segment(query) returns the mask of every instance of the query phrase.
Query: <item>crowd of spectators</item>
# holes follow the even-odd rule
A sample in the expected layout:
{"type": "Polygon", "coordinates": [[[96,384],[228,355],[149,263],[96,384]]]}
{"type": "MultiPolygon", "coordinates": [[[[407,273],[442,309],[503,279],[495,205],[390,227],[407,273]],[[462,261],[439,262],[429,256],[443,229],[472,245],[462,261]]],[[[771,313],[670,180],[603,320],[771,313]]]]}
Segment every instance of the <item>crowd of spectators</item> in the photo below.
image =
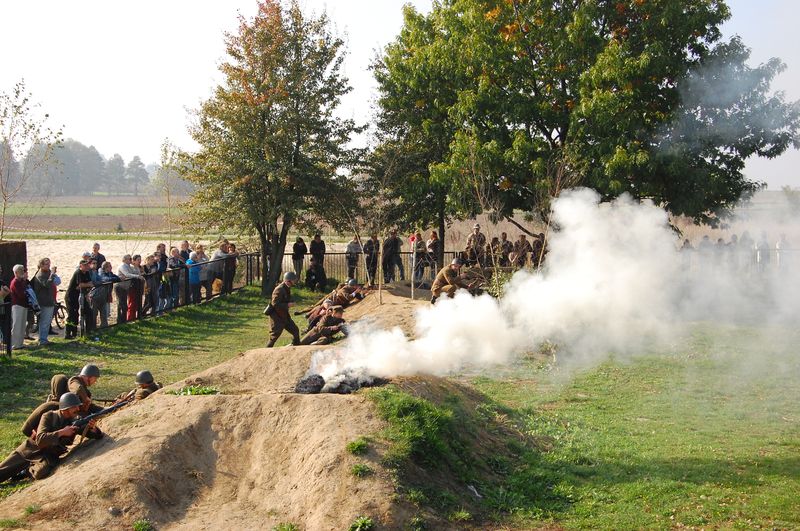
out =
{"type": "Polygon", "coordinates": [[[785,234],[781,234],[776,243],[772,244],[766,231],[762,231],[757,241],[753,238],[746,229],[740,236],[733,234],[727,242],[722,238],[718,238],[715,242],[706,234],[694,247],[689,239],[685,239],[680,248],[683,259],[684,268],[697,267],[703,269],[726,270],[734,272],[750,272],[763,273],[769,270],[787,270],[793,259],[793,250],[785,234]]]}
{"type": "Polygon", "coordinates": [[[35,319],[39,345],[46,345],[53,332],[51,326],[59,289],[66,282],[64,297],[67,316],[65,330],[65,339],[77,338],[79,328],[86,333],[109,325],[112,302],[117,301],[116,322],[122,323],[148,315],[158,315],[169,309],[186,304],[196,304],[212,297],[213,283],[218,280],[218,292],[231,293],[239,254],[233,244],[224,239],[209,259],[203,244],[197,244],[192,248],[187,240],[167,251],[166,244],[160,243],[151,255],[125,254],[116,270],[101,252],[99,243],[95,243],[92,251],[83,252],[76,268],[69,273],[69,279],[60,277],[57,269],[47,257],[40,259],[32,276],[22,264],[14,265],[11,285],[0,287],[0,302],[11,299],[11,349],[25,348],[24,339],[35,339],[29,336],[35,319]]]}

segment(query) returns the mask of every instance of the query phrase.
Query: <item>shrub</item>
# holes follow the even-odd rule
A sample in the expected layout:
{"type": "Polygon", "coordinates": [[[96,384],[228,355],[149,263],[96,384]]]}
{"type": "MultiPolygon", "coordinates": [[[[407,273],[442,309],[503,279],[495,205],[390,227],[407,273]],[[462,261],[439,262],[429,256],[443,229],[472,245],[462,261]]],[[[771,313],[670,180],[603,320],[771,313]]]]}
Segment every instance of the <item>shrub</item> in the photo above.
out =
{"type": "Polygon", "coordinates": [[[141,519],[134,521],[133,526],[133,531],[155,531],[154,525],[147,519],[141,519]]]}
{"type": "Polygon", "coordinates": [[[370,517],[363,516],[359,516],[350,526],[348,531],[370,531],[375,529],[375,525],[373,521],[370,517]]]}
{"type": "Polygon", "coordinates": [[[351,473],[355,476],[360,478],[372,474],[372,469],[367,465],[362,463],[358,463],[353,465],[351,469],[351,473]]]}
{"type": "Polygon", "coordinates": [[[362,437],[350,442],[346,446],[346,450],[354,455],[362,455],[366,453],[368,449],[368,443],[366,439],[362,437]]]}

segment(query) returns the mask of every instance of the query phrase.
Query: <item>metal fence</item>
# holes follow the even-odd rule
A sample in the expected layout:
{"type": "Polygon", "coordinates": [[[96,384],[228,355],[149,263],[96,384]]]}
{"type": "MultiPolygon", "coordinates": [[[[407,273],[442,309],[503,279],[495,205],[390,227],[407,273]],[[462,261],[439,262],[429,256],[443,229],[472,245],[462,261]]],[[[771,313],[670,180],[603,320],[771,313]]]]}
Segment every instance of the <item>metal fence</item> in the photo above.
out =
{"type": "Polygon", "coordinates": [[[11,353],[11,306],[12,306],[10,301],[0,302],[0,352],[5,352],[6,355],[10,357],[11,353]]]}

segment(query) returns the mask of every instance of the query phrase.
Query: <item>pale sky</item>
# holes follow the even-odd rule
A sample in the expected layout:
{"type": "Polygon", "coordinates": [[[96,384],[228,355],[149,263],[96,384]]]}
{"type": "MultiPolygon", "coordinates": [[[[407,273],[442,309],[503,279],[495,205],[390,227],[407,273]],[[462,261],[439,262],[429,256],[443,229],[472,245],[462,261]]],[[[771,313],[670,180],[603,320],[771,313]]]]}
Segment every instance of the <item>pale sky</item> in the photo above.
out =
{"type": "MultiPolygon", "coordinates": [[[[255,13],[255,0],[140,0],[134,3],[103,0],[7,0],[0,3],[0,17],[4,21],[0,41],[3,56],[0,65],[0,90],[8,90],[21,78],[57,124],[64,124],[65,136],[96,147],[106,158],[118,152],[127,161],[137,154],[147,163],[158,162],[161,142],[167,137],[184,149],[194,147],[186,131],[189,120],[187,110],[197,108],[221,79],[217,67],[224,57],[223,32],[235,30],[238,12],[250,17],[255,13]]],[[[407,2],[427,13],[432,0],[303,0],[304,7],[316,12],[326,9],[338,33],[346,38],[349,52],[344,70],[355,90],[343,100],[342,113],[362,123],[371,115],[370,105],[375,96],[375,84],[367,68],[376,51],[394,38],[402,24],[401,6],[407,2]]],[[[778,55],[789,67],[776,82],[775,88],[785,91],[790,99],[800,99],[800,50],[792,41],[800,20],[795,0],[728,0],[734,16],[724,29],[728,35],[738,33],[753,50],[754,64],[778,55]]],[[[783,185],[800,186],[797,169],[800,165],[800,152],[793,151],[773,161],[751,161],[747,168],[748,176],[767,181],[773,189],[783,185]]]]}

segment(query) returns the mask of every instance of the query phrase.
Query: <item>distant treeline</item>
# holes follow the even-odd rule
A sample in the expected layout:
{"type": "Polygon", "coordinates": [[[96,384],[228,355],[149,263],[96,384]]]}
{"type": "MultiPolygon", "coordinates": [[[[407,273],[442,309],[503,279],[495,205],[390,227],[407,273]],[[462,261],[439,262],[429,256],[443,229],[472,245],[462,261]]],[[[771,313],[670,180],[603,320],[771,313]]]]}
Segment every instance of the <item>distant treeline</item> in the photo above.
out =
{"type": "MultiPolygon", "coordinates": [[[[164,173],[158,164],[145,165],[138,155],[126,162],[121,155],[115,154],[108,159],[93,146],[87,146],[76,140],[69,139],[60,144],[54,153],[54,163],[45,165],[27,175],[22,189],[26,194],[33,195],[67,196],[84,195],[100,192],[112,195],[140,195],[161,193],[167,182],[170,187],[170,193],[177,195],[187,195],[193,190],[192,185],[171,175],[169,179],[165,179],[164,173]]],[[[24,175],[23,169],[27,159],[34,159],[34,151],[43,148],[34,146],[23,160],[14,162],[11,166],[17,175],[24,175]]],[[[12,174],[11,181],[15,180],[12,174]]]]}

